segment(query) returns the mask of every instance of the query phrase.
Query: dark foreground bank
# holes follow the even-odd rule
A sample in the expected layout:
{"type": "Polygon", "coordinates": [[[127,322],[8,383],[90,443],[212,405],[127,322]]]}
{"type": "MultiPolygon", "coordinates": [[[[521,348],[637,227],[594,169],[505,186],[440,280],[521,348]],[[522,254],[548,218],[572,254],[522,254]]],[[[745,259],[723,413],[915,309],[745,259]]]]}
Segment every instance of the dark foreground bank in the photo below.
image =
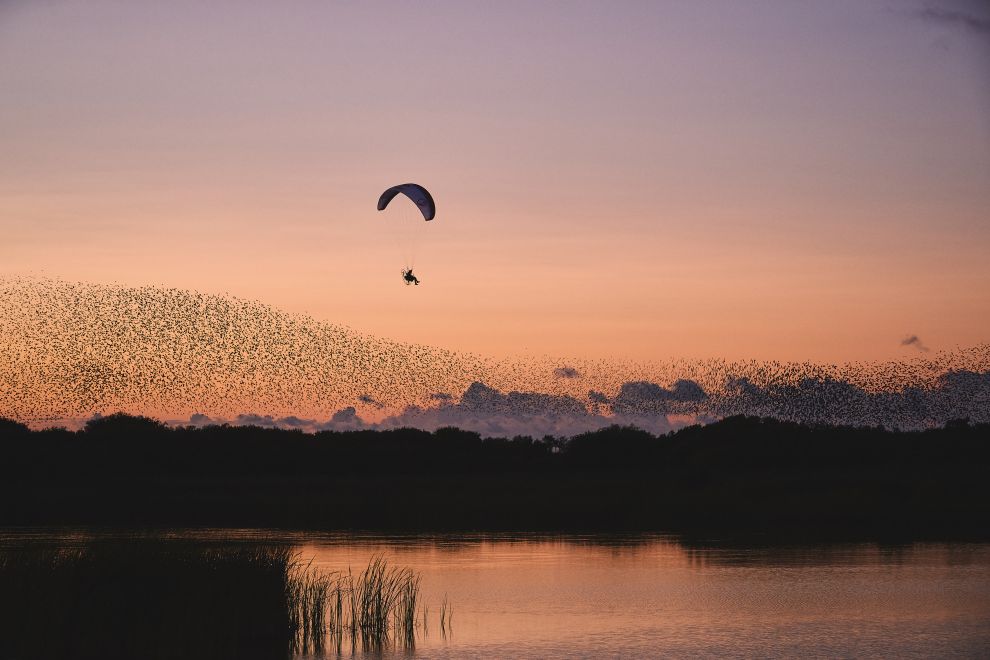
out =
{"type": "Polygon", "coordinates": [[[283,658],[312,654],[320,657],[360,650],[377,654],[387,649],[412,650],[427,621],[419,599],[420,577],[409,569],[390,566],[380,557],[359,573],[327,573],[315,569],[287,547],[226,544],[212,547],[176,540],[149,539],[61,545],[30,544],[0,549],[0,658],[242,658],[283,658]]]}
{"type": "Polygon", "coordinates": [[[304,433],[251,427],[169,428],[145,417],[111,416],[89,423],[84,431],[32,431],[11,422],[0,422],[0,525],[223,526],[384,530],[536,530],[555,531],[636,530],[715,533],[739,531],[822,537],[987,538],[990,534],[990,426],[959,422],[925,432],[898,432],[875,428],[810,427],[772,420],[738,417],[657,437],[636,429],[615,427],[565,440],[550,438],[481,439],[477,434],[456,429],[304,433]]]}

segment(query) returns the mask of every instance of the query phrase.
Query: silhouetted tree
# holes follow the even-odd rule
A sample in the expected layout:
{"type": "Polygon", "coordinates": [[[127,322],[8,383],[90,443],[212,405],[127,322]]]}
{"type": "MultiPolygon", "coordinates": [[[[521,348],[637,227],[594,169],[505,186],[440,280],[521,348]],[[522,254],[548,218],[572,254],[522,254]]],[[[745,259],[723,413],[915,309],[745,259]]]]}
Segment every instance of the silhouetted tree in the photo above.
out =
{"type": "Polygon", "coordinates": [[[25,437],[30,433],[30,429],[26,425],[4,417],[0,417],[0,438],[21,439],[25,437]]]}
{"type": "Polygon", "coordinates": [[[135,416],[119,412],[108,416],[96,417],[86,422],[84,429],[86,434],[94,436],[110,436],[118,438],[128,437],[133,440],[138,440],[148,436],[160,436],[170,431],[169,426],[155,419],[143,416],[135,416]]]}

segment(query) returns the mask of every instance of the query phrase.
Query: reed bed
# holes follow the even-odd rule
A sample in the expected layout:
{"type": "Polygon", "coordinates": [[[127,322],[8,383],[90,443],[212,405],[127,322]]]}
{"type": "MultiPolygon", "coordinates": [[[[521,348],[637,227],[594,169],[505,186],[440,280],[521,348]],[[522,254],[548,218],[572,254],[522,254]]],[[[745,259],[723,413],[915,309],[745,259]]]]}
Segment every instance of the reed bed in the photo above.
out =
{"type": "Polygon", "coordinates": [[[352,649],[379,650],[393,645],[408,649],[415,648],[416,632],[426,629],[427,620],[420,596],[420,576],[410,569],[390,566],[382,556],[375,556],[364,571],[357,575],[350,571],[329,573],[316,570],[310,564],[296,566],[291,578],[292,625],[296,633],[293,650],[297,653],[323,652],[329,649],[341,651],[346,641],[352,649]]]}
{"type": "Polygon", "coordinates": [[[129,657],[162,658],[283,658],[301,654],[319,655],[350,650],[378,651],[387,648],[414,649],[417,634],[426,630],[426,611],[420,596],[420,576],[408,568],[392,566],[379,555],[360,573],[323,571],[306,562],[289,547],[259,546],[208,548],[178,541],[90,544],[75,548],[38,547],[0,550],[0,658],[106,658],[129,657]]]}

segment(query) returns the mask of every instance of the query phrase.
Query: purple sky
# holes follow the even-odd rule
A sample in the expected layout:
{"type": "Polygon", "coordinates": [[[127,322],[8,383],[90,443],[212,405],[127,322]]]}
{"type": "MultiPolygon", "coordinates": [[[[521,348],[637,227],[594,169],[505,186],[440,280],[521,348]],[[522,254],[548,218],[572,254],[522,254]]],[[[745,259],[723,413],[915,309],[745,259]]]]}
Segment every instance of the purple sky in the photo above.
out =
{"type": "Polygon", "coordinates": [[[149,283],[234,293],[387,337],[491,354],[527,352],[653,359],[671,356],[833,360],[888,359],[917,350],[900,340],[915,334],[934,350],[987,341],[990,307],[990,8],[978,2],[500,2],[496,3],[0,2],[0,272],[136,285],[149,283]],[[440,208],[415,265],[424,285],[411,292],[401,285],[390,217],[374,210],[381,189],[411,179],[431,188],[440,208]]]}

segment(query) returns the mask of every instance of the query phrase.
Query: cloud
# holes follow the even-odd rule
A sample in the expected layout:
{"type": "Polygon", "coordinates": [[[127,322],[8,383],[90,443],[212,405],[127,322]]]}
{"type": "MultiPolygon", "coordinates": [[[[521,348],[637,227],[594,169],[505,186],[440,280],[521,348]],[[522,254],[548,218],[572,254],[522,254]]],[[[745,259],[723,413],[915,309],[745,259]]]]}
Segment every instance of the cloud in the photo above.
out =
{"type": "Polygon", "coordinates": [[[748,377],[730,377],[726,384],[726,390],[731,396],[742,397],[754,397],[763,394],[763,390],[752,382],[748,377]]]}
{"type": "Polygon", "coordinates": [[[697,382],[685,379],[677,380],[670,389],[648,381],[631,381],[623,383],[618,394],[611,401],[614,410],[620,414],[624,413],[641,414],[650,413],[654,414],[681,413],[686,412],[691,408],[691,404],[698,404],[708,399],[708,395],[697,382]]]}
{"type": "Polygon", "coordinates": [[[706,408],[716,417],[744,414],[771,417],[811,424],[820,423],[859,426],[884,426],[905,429],[921,429],[941,426],[953,419],[967,418],[975,422],[990,422],[990,372],[955,370],[944,373],[929,386],[908,386],[896,391],[869,391],[845,380],[828,377],[805,377],[794,383],[771,383],[761,386],[744,377],[729,378],[723,393],[706,408]]]}
{"type": "Polygon", "coordinates": [[[367,428],[374,428],[375,425],[368,425],[357,413],[354,406],[348,406],[334,413],[330,419],[324,423],[314,425],[313,430],[318,431],[346,431],[357,430],[367,428]]]}
{"type": "Polygon", "coordinates": [[[550,415],[554,416],[587,414],[587,410],[582,402],[570,396],[554,395],[532,392],[512,391],[505,395],[481,382],[475,381],[466,389],[460,400],[459,407],[477,413],[528,416],[550,415]]]}
{"type": "Polygon", "coordinates": [[[610,403],[609,397],[603,393],[595,390],[589,390],[588,397],[591,402],[595,404],[606,404],[610,403]]]}
{"type": "Polygon", "coordinates": [[[476,381],[471,383],[462,395],[459,406],[470,410],[487,411],[491,412],[499,410],[504,404],[505,398],[503,394],[495,389],[488,386],[481,382],[476,381]]]}
{"type": "Polygon", "coordinates": [[[936,390],[942,394],[950,396],[954,404],[971,400],[985,400],[990,399],[990,372],[977,372],[966,370],[950,370],[939,377],[936,384],[936,390]]]}
{"type": "Polygon", "coordinates": [[[990,370],[957,369],[943,372],[938,378],[897,390],[873,390],[825,372],[766,371],[727,376],[723,387],[704,388],[695,380],[681,379],[667,387],[648,381],[625,381],[613,397],[602,391],[589,390],[586,399],[535,392],[513,391],[503,392],[478,380],[470,384],[459,398],[444,392],[429,394],[430,406],[413,405],[376,423],[362,419],[353,405],[340,409],[325,422],[293,416],[240,414],[232,421],[199,413],[190,416],[189,423],[196,426],[225,423],[316,432],[321,431],[383,430],[408,427],[431,431],[450,425],[488,437],[543,436],[568,437],[614,425],[635,426],[659,435],[691,424],[706,423],[732,415],[762,416],[805,423],[921,429],[941,426],[953,419],[968,419],[975,423],[990,422],[990,370]]]}
{"type": "Polygon", "coordinates": [[[901,345],[906,346],[914,346],[918,350],[922,352],[929,352],[930,349],[924,345],[920,338],[916,335],[911,335],[901,340],[901,345]]]}
{"type": "Polygon", "coordinates": [[[241,414],[236,417],[233,424],[240,426],[256,426],[266,428],[274,428],[278,426],[274,418],[270,415],[261,416],[256,414],[241,414]]]}
{"type": "Polygon", "coordinates": [[[671,396],[672,400],[680,402],[698,402],[706,400],[708,397],[704,390],[697,382],[687,379],[681,379],[676,381],[671,389],[671,396]]]}
{"type": "Polygon", "coordinates": [[[201,427],[214,425],[218,425],[220,422],[207,415],[199,413],[195,413],[190,416],[188,422],[189,426],[201,427]]]}
{"type": "Polygon", "coordinates": [[[556,378],[573,379],[580,378],[581,376],[580,372],[575,368],[567,366],[562,366],[554,369],[553,373],[556,378]]]}
{"type": "Polygon", "coordinates": [[[352,405],[336,412],[331,418],[330,422],[345,423],[360,422],[360,417],[357,417],[356,410],[352,405]]]}
{"type": "MultiPolygon", "coordinates": [[[[518,435],[567,437],[617,424],[636,425],[656,433],[664,433],[674,428],[664,415],[647,414],[639,415],[608,416],[589,411],[585,403],[573,397],[532,392],[513,391],[504,393],[479,381],[470,384],[457,402],[444,398],[438,407],[425,408],[410,406],[400,413],[387,418],[375,426],[381,428],[415,427],[430,431],[447,426],[454,426],[479,433],[485,437],[499,436],[510,437],[518,435]]],[[[605,394],[597,393],[607,401],[605,394]]]]}
{"type": "Polygon", "coordinates": [[[928,6],[916,13],[921,19],[948,26],[961,28],[980,35],[990,35],[990,18],[955,9],[940,7],[928,6]]]}
{"type": "Polygon", "coordinates": [[[383,430],[408,427],[430,431],[451,426],[478,433],[484,437],[544,436],[569,437],[614,425],[635,426],[659,435],[692,424],[704,424],[732,415],[764,416],[810,424],[832,424],[919,429],[941,426],[953,419],[968,419],[975,423],[990,423],[990,370],[948,370],[927,385],[911,385],[897,391],[871,391],[842,378],[823,375],[761,379],[749,376],[728,376],[723,387],[705,391],[698,382],[684,378],[667,387],[648,381],[624,382],[614,398],[601,391],[590,390],[586,400],[537,392],[502,392],[478,380],[466,388],[460,399],[446,393],[434,393],[428,397],[437,404],[427,407],[411,406],[376,423],[363,420],[352,405],[336,411],[327,422],[293,416],[278,417],[248,413],[238,415],[231,421],[198,413],[191,416],[188,423],[197,426],[226,423],[312,432],[323,431],[383,430]]]}
{"type": "Polygon", "coordinates": [[[276,425],[282,428],[308,429],[316,426],[316,421],[309,419],[302,419],[295,416],[288,416],[276,420],[276,425]]]}

